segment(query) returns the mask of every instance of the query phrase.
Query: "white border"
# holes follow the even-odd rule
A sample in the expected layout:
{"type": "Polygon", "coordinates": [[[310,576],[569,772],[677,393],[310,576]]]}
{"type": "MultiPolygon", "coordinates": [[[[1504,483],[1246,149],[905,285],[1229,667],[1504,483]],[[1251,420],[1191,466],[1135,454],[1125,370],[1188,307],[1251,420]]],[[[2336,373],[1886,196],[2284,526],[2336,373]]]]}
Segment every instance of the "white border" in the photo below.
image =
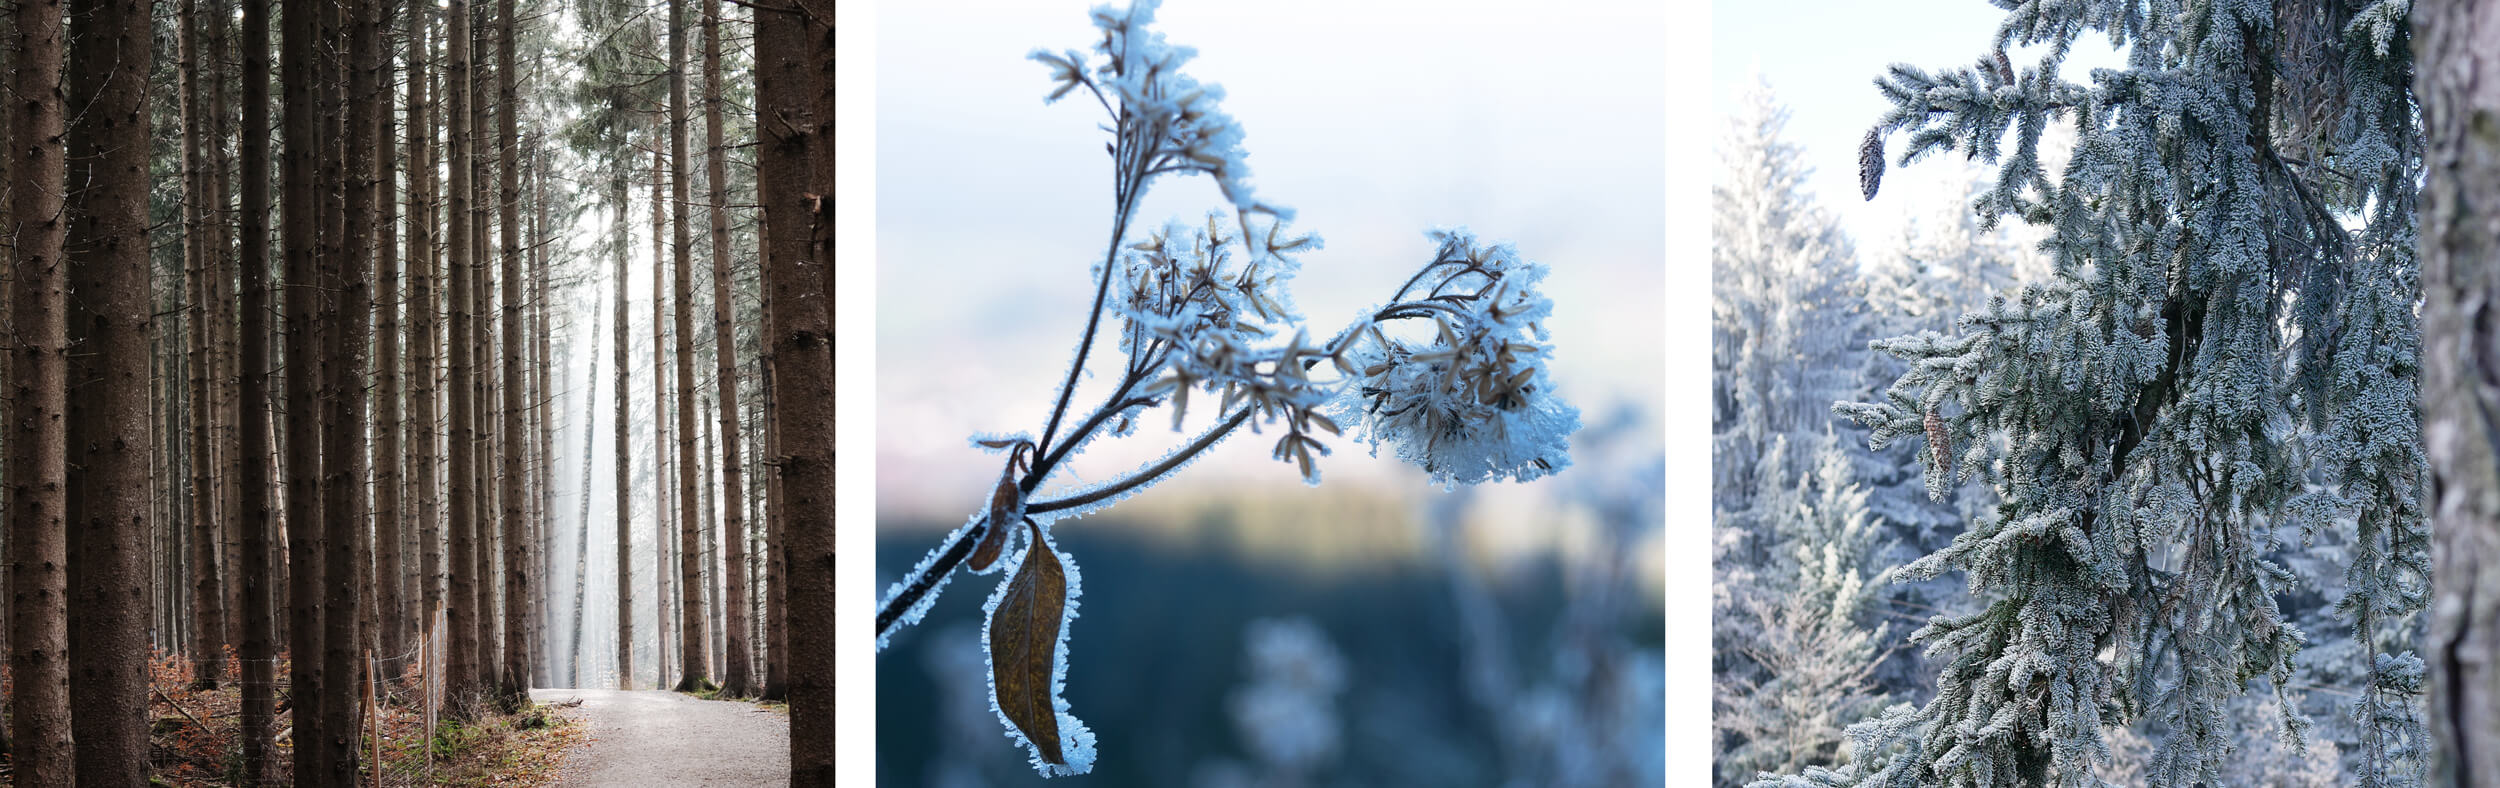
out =
{"type": "Polygon", "coordinates": [[[876,8],[871,1],[836,0],[836,237],[834,341],[837,398],[836,487],[836,556],[837,772],[839,785],[875,785],[875,650],[873,622],[877,590],[874,577],[874,454],[876,427],[874,408],[876,250],[874,105],[876,8]]]}

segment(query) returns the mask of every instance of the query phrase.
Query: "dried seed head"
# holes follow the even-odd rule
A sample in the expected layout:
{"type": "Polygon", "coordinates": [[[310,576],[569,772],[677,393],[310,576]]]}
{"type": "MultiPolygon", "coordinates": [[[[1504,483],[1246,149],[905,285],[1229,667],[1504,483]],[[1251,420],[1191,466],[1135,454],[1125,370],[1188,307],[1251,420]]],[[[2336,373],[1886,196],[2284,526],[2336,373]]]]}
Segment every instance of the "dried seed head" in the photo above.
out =
{"type": "Polygon", "coordinates": [[[1859,151],[1859,176],[1863,197],[1870,202],[1877,194],[1885,168],[1884,158],[1885,154],[1880,126],[1868,129],[1859,151]]]}

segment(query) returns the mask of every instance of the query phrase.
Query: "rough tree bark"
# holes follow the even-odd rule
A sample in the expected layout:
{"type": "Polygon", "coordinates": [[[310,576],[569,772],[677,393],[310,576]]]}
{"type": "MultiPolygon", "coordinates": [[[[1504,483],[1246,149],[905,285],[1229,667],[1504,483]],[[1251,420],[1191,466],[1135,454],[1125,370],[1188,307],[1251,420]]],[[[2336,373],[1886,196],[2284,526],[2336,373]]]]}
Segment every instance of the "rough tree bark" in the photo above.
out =
{"type": "Polygon", "coordinates": [[[517,27],[514,0],[497,1],[497,61],[499,164],[500,181],[502,373],[503,382],[501,512],[504,540],[504,648],[499,685],[505,710],[515,710],[527,701],[531,660],[528,654],[532,599],[529,519],[526,510],[530,438],[524,423],[530,399],[521,392],[530,340],[522,329],[523,245],[519,215],[520,192],[517,123],[519,108],[515,35],[517,27]]]}
{"type": "Polygon", "coordinates": [[[703,600],[701,517],[697,488],[700,465],[696,462],[696,425],[693,368],[692,288],[688,169],[689,147],[687,120],[688,89],[685,71],[688,29],[685,0],[670,0],[668,62],[669,104],[670,223],[674,269],[674,339],[676,402],[676,452],[681,622],[679,691],[695,691],[707,684],[710,675],[708,623],[703,600]]]}
{"type": "Polygon", "coordinates": [[[753,660],[748,615],[750,600],[746,578],[744,495],[741,457],[735,315],[732,281],[726,158],[724,134],[719,0],[705,0],[703,22],[703,63],[705,94],[706,162],[712,254],[713,314],[723,503],[721,542],[725,549],[724,626],[726,633],[723,692],[735,698],[754,694],[753,660]]]}
{"type": "MultiPolygon", "coordinates": [[[[392,121],[393,69],[386,45],[370,57],[377,89],[370,100],[374,105],[374,239],[373,243],[374,360],[373,527],[375,588],[378,631],[374,635],[379,656],[405,653],[411,645],[413,617],[406,592],[405,509],[403,491],[406,421],[402,403],[402,383],[400,261],[397,234],[397,189],[398,145],[392,121]]],[[[380,0],[374,22],[378,41],[380,28],[388,27],[396,10],[395,0],[380,0]]],[[[407,663],[389,659],[379,666],[386,677],[396,679],[407,663]]]]}
{"type": "Polygon", "coordinates": [[[451,698],[465,699],[481,690],[479,618],[491,612],[477,607],[476,585],[485,581],[475,575],[479,523],[475,514],[477,447],[474,355],[472,235],[473,161],[470,12],[466,0],[448,0],[447,60],[442,87],[447,101],[444,115],[450,146],[446,244],[449,285],[449,362],[448,505],[451,534],[447,562],[449,658],[446,670],[447,692],[451,698]]]}
{"type": "Polygon", "coordinates": [[[2431,726],[2436,753],[2432,784],[2460,788],[2500,787],[2500,302],[2500,150],[2500,5],[2469,0],[2425,0],[2414,9],[2417,88],[2425,130],[2427,172],[2420,210],[2420,254],[2424,286],[2422,420],[2434,481],[2433,601],[2430,606],[2431,726]]]}
{"type": "Polygon", "coordinates": [[[69,193],[64,251],[69,267],[70,300],[68,386],[79,394],[67,400],[67,443],[80,451],[67,514],[81,532],[68,568],[71,592],[69,644],[72,680],[79,690],[71,699],[77,782],[87,785],[142,785],[147,778],[149,460],[148,340],[153,312],[149,295],[148,196],[149,111],[146,80],[154,43],[151,0],[82,0],[70,7],[66,104],[80,108],[66,129],[69,193]]]}
{"type": "Polygon", "coordinates": [[[14,781],[28,785],[68,785],[75,778],[68,687],[66,448],[67,271],[62,259],[65,226],[57,219],[63,206],[59,187],[65,176],[62,99],[58,87],[63,65],[61,30],[63,9],[58,0],[26,0],[13,5],[17,66],[9,75],[12,104],[8,128],[9,176],[7,216],[16,221],[9,228],[15,239],[9,304],[12,332],[1,336],[11,356],[6,425],[8,508],[9,663],[14,681],[9,724],[14,781]]]}
{"type": "Polygon", "coordinates": [[[408,205],[409,228],[407,257],[410,267],[410,326],[409,410],[414,422],[410,430],[414,507],[419,554],[415,595],[422,600],[416,613],[426,627],[435,626],[434,614],[442,604],[441,424],[436,379],[441,348],[437,317],[441,308],[437,282],[441,276],[435,236],[437,196],[434,133],[436,122],[429,92],[432,4],[413,4],[406,20],[408,31],[407,123],[409,168],[408,205]]]}
{"type": "Polygon", "coordinates": [[[765,286],[773,297],[773,321],[767,326],[786,414],[777,424],[777,465],[786,501],[782,550],[788,589],[791,780],[793,786],[834,785],[834,688],[831,622],[834,616],[833,545],[834,400],[831,340],[832,186],[833,8],[824,0],[776,0],[757,9],[758,127],[762,198],[767,218],[765,286]]]}
{"type": "Polygon", "coordinates": [[[620,152],[611,186],[611,200],[615,213],[612,225],[614,267],[613,278],[615,404],[613,431],[615,514],[616,518],[617,678],[619,689],[632,689],[634,682],[634,645],[632,569],[632,477],[630,415],[630,377],[628,280],[629,276],[628,229],[630,191],[627,174],[631,166],[629,156],[620,152]]]}
{"type": "Polygon", "coordinates": [[[330,751],[321,758],[326,770],[317,778],[298,777],[299,782],[352,786],[358,779],[362,714],[356,688],[363,675],[360,650],[369,643],[361,628],[370,564],[367,481],[368,341],[372,334],[371,269],[374,251],[376,141],[385,104],[379,80],[380,52],[376,3],[369,0],[347,0],[328,12],[331,45],[344,44],[344,57],[335,61],[344,73],[344,90],[329,116],[345,126],[337,144],[324,146],[322,169],[343,192],[336,240],[324,244],[329,319],[325,323],[328,360],[323,479],[325,537],[323,667],[328,691],[317,696],[324,722],[315,741],[330,751]]]}
{"type": "Polygon", "coordinates": [[[183,253],[188,274],[189,326],[187,333],[190,379],[189,391],[190,537],[189,561],[193,585],[191,599],[193,689],[215,689],[224,668],[224,595],[218,569],[221,519],[214,480],[213,431],[212,313],[209,307],[215,300],[210,263],[214,253],[209,234],[208,204],[211,178],[205,150],[211,136],[203,81],[202,52],[207,24],[195,0],[181,0],[177,31],[183,136],[183,253]]]}
{"type": "Polygon", "coordinates": [[[653,253],[652,263],[654,428],[657,436],[654,442],[655,539],[656,629],[658,640],[655,656],[655,686],[667,685],[672,662],[671,644],[678,641],[678,623],[674,617],[671,573],[676,567],[670,540],[675,533],[672,502],[669,405],[670,379],[666,353],[669,305],[665,288],[668,280],[664,259],[666,169],[663,150],[653,145],[651,193],[653,253]]]}
{"type": "Polygon", "coordinates": [[[240,570],[242,623],[241,646],[243,784],[257,785],[267,778],[275,714],[276,623],[273,606],[276,523],[273,518],[270,360],[269,227],[268,0],[242,0],[242,122],[238,137],[241,199],[238,268],[241,276],[238,337],[239,372],[238,403],[239,451],[237,495],[243,533],[240,570]]]}

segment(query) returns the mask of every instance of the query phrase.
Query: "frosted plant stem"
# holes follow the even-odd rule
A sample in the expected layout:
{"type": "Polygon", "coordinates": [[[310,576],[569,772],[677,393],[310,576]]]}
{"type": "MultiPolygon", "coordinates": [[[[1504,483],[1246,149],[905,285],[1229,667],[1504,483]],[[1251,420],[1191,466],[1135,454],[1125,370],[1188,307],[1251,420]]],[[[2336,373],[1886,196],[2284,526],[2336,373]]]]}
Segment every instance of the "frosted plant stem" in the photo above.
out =
{"type": "Polygon", "coordinates": [[[1155,481],[1165,474],[1181,466],[1243,424],[1257,407],[1246,404],[1218,426],[1207,431],[1182,450],[1124,480],[1071,497],[1029,504],[1025,510],[1029,513],[1040,513],[1083,506],[1120,495],[1155,481]]]}
{"type": "Polygon", "coordinates": [[[1036,449],[1047,452],[1070,402],[1078,379],[1084,368],[1092,345],[1097,335],[1101,316],[1105,310],[1109,285],[1118,257],[1119,248],[1144,182],[1142,178],[1130,177],[1116,198],[1117,211],[1104,262],[1098,276],[1097,290],[1079,346],[1077,354],[1061,387],[1050,418],[1036,449]]]}

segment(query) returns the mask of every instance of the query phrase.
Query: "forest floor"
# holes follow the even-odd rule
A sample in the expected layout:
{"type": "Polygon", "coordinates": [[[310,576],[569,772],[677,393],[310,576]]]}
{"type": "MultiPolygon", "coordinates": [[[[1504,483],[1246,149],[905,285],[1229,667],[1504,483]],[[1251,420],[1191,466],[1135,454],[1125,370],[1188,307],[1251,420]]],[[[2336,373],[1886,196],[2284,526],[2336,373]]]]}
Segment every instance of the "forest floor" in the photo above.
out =
{"type": "MultiPolygon", "coordinates": [[[[511,714],[483,713],[465,724],[439,715],[430,748],[426,735],[426,715],[415,701],[419,691],[414,676],[385,688],[392,701],[376,705],[372,724],[381,734],[379,766],[381,786],[544,786],[554,784],[565,753],[585,741],[589,731],[578,708],[539,704],[511,714]]],[[[153,784],[181,788],[219,788],[235,784],[240,768],[240,680],[231,654],[218,689],[194,689],[185,660],[160,655],[151,662],[151,768],[153,784]]],[[[275,784],[290,784],[294,746],[287,695],[283,687],[270,778],[275,784]]],[[[0,755],[0,787],[14,784],[8,759],[0,755]]],[[[288,663],[281,657],[274,668],[282,682],[288,674],[288,663]]],[[[5,675],[0,673],[0,696],[9,689],[5,675]]],[[[364,749],[359,756],[370,759],[374,750],[364,749]]]]}
{"type": "Polygon", "coordinates": [[[749,702],[705,700],[674,692],[583,689],[542,689],[531,692],[539,704],[567,704],[579,699],[579,708],[569,709],[584,721],[589,740],[570,752],[561,764],[559,785],[778,786],[788,784],[788,718],[764,706],[749,702]]]}

